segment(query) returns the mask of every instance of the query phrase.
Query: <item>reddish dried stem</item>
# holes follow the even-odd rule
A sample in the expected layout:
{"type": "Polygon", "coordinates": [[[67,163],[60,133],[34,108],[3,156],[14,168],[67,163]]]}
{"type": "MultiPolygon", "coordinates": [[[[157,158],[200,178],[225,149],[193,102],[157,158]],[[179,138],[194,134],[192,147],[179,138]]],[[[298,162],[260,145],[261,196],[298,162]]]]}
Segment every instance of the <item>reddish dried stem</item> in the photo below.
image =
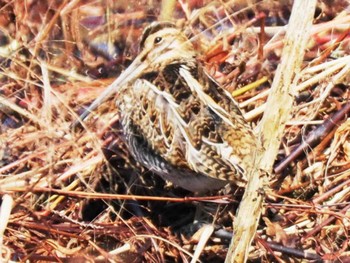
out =
{"type": "MultiPolygon", "coordinates": [[[[303,237],[302,237],[301,241],[302,243],[305,242],[306,239],[312,236],[315,236],[324,226],[329,225],[337,218],[335,216],[331,216],[322,222],[323,223],[317,224],[317,225],[314,229],[310,231],[303,237]]],[[[344,214],[350,209],[350,205],[348,205],[339,212],[339,214],[344,214]]]]}
{"type": "Polygon", "coordinates": [[[341,110],[340,110],[330,117],[321,125],[316,129],[310,133],[296,149],[280,163],[275,167],[274,172],[277,174],[281,173],[289,164],[305,152],[305,150],[315,146],[327,136],[335,127],[339,125],[344,118],[350,111],[350,103],[348,102],[343,106],[341,110]]]}

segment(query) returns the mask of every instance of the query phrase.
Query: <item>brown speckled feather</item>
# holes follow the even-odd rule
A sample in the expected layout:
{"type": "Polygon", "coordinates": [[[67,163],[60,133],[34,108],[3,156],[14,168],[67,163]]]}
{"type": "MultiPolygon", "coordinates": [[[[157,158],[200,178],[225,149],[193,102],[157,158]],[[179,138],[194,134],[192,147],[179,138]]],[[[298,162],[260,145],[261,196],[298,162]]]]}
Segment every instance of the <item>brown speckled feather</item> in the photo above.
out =
{"type": "Polygon", "coordinates": [[[119,107],[125,130],[125,137],[136,159],[166,179],[171,181],[175,184],[192,191],[205,191],[222,187],[228,181],[232,181],[241,186],[246,183],[245,170],[251,163],[253,149],[256,145],[254,136],[249,125],[245,121],[237,105],[226,91],[225,91],[205,73],[201,66],[194,57],[184,60],[174,61],[162,67],[158,67],[141,75],[138,79],[125,86],[119,94],[117,103],[119,107]],[[199,183],[192,179],[197,176],[204,183],[199,183]]]}
{"type": "MultiPolygon", "coordinates": [[[[117,90],[116,103],[119,108],[124,139],[134,158],[144,166],[154,171],[165,179],[171,181],[176,185],[195,192],[203,192],[220,188],[229,182],[244,186],[246,181],[246,169],[252,165],[253,155],[253,148],[257,147],[256,140],[250,127],[244,119],[235,101],[211,78],[206,74],[203,68],[196,58],[196,53],[192,45],[184,35],[172,25],[168,23],[156,23],[145,29],[141,42],[140,53],[131,66],[115,82],[115,86],[119,85],[117,90]]],[[[92,105],[89,110],[93,109],[104,100],[101,95],[92,105]]],[[[113,83],[104,96],[111,93],[114,88],[113,83]]]]}

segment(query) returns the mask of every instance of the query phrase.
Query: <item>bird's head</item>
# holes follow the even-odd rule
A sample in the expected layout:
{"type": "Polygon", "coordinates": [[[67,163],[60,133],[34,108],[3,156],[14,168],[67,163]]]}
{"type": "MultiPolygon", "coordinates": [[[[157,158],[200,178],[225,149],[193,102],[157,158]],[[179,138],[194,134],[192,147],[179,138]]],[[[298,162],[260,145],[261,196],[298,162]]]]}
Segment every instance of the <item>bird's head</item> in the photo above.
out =
{"type": "Polygon", "coordinates": [[[143,31],[142,37],[140,43],[140,52],[137,58],[141,62],[149,65],[148,70],[160,69],[170,64],[175,63],[187,62],[188,61],[194,59],[196,54],[193,46],[186,36],[171,23],[167,22],[154,22],[143,31]]]}

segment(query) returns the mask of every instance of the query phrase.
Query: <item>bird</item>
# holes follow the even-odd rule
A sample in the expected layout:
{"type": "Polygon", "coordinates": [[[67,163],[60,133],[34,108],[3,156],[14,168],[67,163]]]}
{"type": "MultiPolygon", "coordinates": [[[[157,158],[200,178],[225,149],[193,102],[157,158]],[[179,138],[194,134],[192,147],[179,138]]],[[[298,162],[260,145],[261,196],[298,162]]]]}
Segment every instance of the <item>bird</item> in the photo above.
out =
{"type": "Polygon", "coordinates": [[[231,94],[217,83],[205,70],[204,66],[200,61],[196,50],[188,37],[171,22],[154,22],[145,28],[140,39],[138,54],[131,64],[120,75],[80,116],[78,122],[84,121],[90,113],[112,96],[116,104],[120,121],[121,137],[132,157],[145,168],[152,171],[173,184],[192,192],[203,193],[220,189],[229,184],[233,184],[243,188],[248,181],[247,172],[253,165],[253,152],[258,145],[257,140],[249,123],[245,120],[237,102],[232,98],[231,94]]]}

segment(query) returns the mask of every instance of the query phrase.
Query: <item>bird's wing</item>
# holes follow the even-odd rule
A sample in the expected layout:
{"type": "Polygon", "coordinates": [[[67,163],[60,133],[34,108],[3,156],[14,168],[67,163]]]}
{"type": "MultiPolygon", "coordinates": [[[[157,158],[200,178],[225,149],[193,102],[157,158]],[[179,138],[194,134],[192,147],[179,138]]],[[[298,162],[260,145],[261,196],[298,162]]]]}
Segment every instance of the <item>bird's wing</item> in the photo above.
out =
{"type": "MultiPolygon", "coordinates": [[[[201,122],[206,123],[214,122],[213,131],[210,133],[203,133],[201,137],[203,149],[210,148],[215,154],[211,159],[215,162],[222,162],[231,164],[235,169],[235,174],[232,179],[245,180],[245,171],[252,163],[252,154],[254,147],[257,147],[255,137],[249,125],[245,120],[237,104],[233,99],[228,92],[224,90],[204,72],[204,70],[199,69],[198,76],[196,79],[188,67],[183,66],[179,71],[180,75],[189,86],[192,92],[197,96],[204,106],[209,112],[207,116],[208,120],[201,122]]],[[[224,172],[218,172],[216,176],[221,177],[225,177],[224,172]]],[[[232,178],[232,173],[228,175],[232,178]]]]}
{"type": "MultiPolygon", "coordinates": [[[[239,109],[232,99],[214,82],[205,75],[195,77],[196,72],[181,64],[178,68],[173,67],[174,72],[169,73],[175,79],[163,79],[159,76],[155,79],[141,79],[134,83],[133,88],[134,97],[133,102],[134,114],[127,117],[135,128],[128,133],[134,134],[146,140],[147,145],[153,154],[159,156],[173,167],[189,171],[209,177],[227,181],[234,181],[239,185],[243,185],[246,180],[245,175],[245,170],[251,159],[250,154],[255,143],[249,125],[245,122],[239,109]]],[[[143,159],[140,152],[134,153],[143,159]]]]}
{"type": "MultiPolygon", "coordinates": [[[[134,158],[146,167],[155,172],[164,178],[185,189],[195,192],[204,192],[221,188],[228,182],[214,176],[206,170],[211,169],[215,169],[215,165],[205,170],[197,164],[202,162],[204,156],[197,147],[191,130],[189,120],[193,118],[189,113],[190,109],[185,113],[182,108],[168,92],[160,90],[159,87],[146,80],[142,79],[134,83],[133,88],[134,100],[126,100],[129,102],[134,101],[133,110],[129,115],[124,115],[125,120],[124,127],[125,139],[134,158]]],[[[198,103],[193,100],[193,108],[198,103]]],[[[121,106],[123,111],[125,106],[121,106]]]]}

